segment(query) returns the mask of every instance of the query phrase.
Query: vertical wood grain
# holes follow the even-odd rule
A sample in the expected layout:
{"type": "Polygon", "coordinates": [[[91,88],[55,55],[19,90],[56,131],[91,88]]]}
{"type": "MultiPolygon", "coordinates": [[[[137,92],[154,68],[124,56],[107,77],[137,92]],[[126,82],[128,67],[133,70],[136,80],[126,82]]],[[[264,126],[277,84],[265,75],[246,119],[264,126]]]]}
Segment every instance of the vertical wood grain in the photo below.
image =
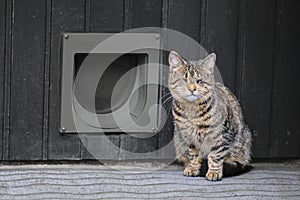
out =
{"type": "Polygon", "coordinates": [[[201,9],[201,1],[195,0],[179,1],[181,0],[169,0],[168,19],[168,28],[170,28],[183,33],[189,36],[195,40],[200,42],[200,31],[201,9]]]}
{"type": "Polygon", "coordinates": [[[121,32],[123,29],[123,23],[124,1],[122,0],[105,0],[99,1],[95,0],[91,0],[90,27],[91,32],[110,32],[114,33],[117,32],[121,32]]]}
{"type": "MultiPolygon", "coordinates": [[[[258,158],[300,158],[300,135],[298,125],[300,113],[300,97],[297,88],[299,84],[298,54],[300,45],[299,36],[299,3],[295,0],[278,0],[274,1],[260,0],[185,0],[58,0],[1,0],[0,5],[0,47],[0,85],[0,155],[2,160],[66,160],[95,159],[81,143],[78,135],[62,135],[58,132],[60,124],[60,91],[61,75],[60,56],[61,34],[65,32],[98,32],[115,33],[134,28],[149,26],[160,26],[177,30],[195,39],[209,51],[217,52],[217,65],[222,75],[224,82],[239,98],[247,121],[254,133],[253,157],[258,158]]],[[[145,139],[139,139],[123,134],[111,134],[103,136],[122,149],[117,155],[109,153],[111,150],[98,135],[95,140],[83,138],[83,144],[97,147],[104,155],[103,159],[132,159],[125,156],[124,151],[139,152],[150,152],[163,147],[173,139],[173,119],[170,111],[167,122],[162,130],[157,136],[145,139]]],[[[162,88],[160,99],[161,104],[169,97],[167,88],[162,88]]],[[[160,79],[166,84],[168,77],[168,69],[164,68],[160,79]]],[[[167,65],[167,52],[163,52],[162,62],[167,65]]],[[[169,112],[171,104],[168,100],[163,106],[169,112]]]]}
{"type": "MultiPolygon", "coordinates": [[[[90,0],[90,10],[85,12],[89,12],[90,21],[86,23],[90,25],[86,28],[93,32],[98,32],[103,33],[107,32],[112,33],[119,32],[123,30],[124,5],[123,1],[117,0],[103,0],[105,1],[90,0]]],[[[85,134],[87,135],[81,134],[81,138],[83,143],[81,154],[82,159],[95,159],[87,149],[92,149],[96,152],[101,152],[96,155],[98,159],[103,160],[115,160],[119,158],[119,151],[116,152],[112,150],[115,145],[118,149],[120,145],[120,135],[118,134],[97,135],[85,134]],[[108,139],[111,143],[107,144],[105,139],[108,139]]]]}
{"type": "Polygon", "coordinates": [[[12,44],[12,14],[13,16],[12,5],[13,5],[11,0],[6,0],[5,11],[6,16],[5,19],[5,31],[6,29],[5,36],[5,45],[4,68],[4,101],[3,116],[4,114],[3,121],[3,127],[2,148],[2,160],[9,160],[9,145],[10,123],[10,101],[11,97],[10,92],[11,66],[12,44]]]}
{"type": "Polygon", "coordinates": [[[123,21],[123,31],[125,31],[131,29],[131,16],[132,12],[131,14],[132,8],[132,0],[123,0],[124,2],[124,4],[123,9],[124,7],[123,14],[124,12],[123,21]]]}
{"type": "Polygon", "coordinates": [[[299,143],[300,139],[299,123],[300,119],[300,95],[298,91],[298,87],[300,84],[299,74],[300,74],[298,54],[300,51],[300,40],[299,36],[300,32],[300,24],[298,19],[299,7],[300,9],[299,2],[294,0],[287,1],[277,0],[277,7],[276,42],[275,48],[276,54],[274,62],[275,67],[274,74],[273,94],[272,124],[272,128],[270,148],[270,157],[285,158],[294,158],[300,156],[300,147],[299,143]]]}
{"type": "Polygon", "coordinates": [[[49,83],[50,75],[50,68],[51,62],[50,64],[51,56],[51,35],[52,29],[51,31],[52,25],[52,0],[47,0],[46,3],[46,12],[45,21],[46,25],[45,28],[46,32],[45,43],[45,53],[44,74],[44,87],[43,112],[43,126],[42,147],[42,159],[47,161],[48,157],[48,149],[49,129],[49,89],[50,81],[49,83]]]}
{"type": "MultiPolygon", "coordinates": [[[[171,0],[163,1],[162,26],[167,28],[175,30],[187,35],[198,42],[200,42],[200,38],[201,12],[201,1],[187,0],[189,1],[171,0]]],[[[173,125],[173,118],[171,110],[172,102],[168,88],[162,88],[160,100],[163,106],[166,111],[167,116],[167,120],[162,130],[158,135],[158,148],[161,149],[165,146],[169,144],[173,139],[174,126],[173,125]]],[[[168,81],[168,72],[169,74],[168,68],[163,70],[162,80],[166,85],[168,81]]],[[[174,152],[170,152],[169,155],[158,155],[160,158],[173,159],[174,155],[174,152]]],[[[162,61],[164,65],[168,65],[167,57],[169,52],[164,52],[163,56],[162,61]]],[[[177,42],[173,38],[169,38],[167,42],[163,45],[167,46],[171,45],[170,42],[177,42]]],[[[185,52],[190,52],[189,49],[190,47],[187,45],[180,48],[185,50],[185,52]]],[[[178,51],[181,53],[178,49],[173,49],[178,51]]],[[[198,53],[192,53],[193,55],[198,53]]]]}
{"type": "Polygon", "coordinates": [[[240,90],[240,99],[246,120],[250,126],[254,133],[253,154],[256,157],[269,157],[270,133],[272,95],[272,81],[273,59],[273,48],[275,20],[274,18],[275,14],[275,1],[247,0],[245,6],[247,7],[243,10],[246,12],[245,17],[246,26],[244,38],[245,36],[244,56],[243,61],[239,75],[240,82],[238,82],[240,90]]]}
{"type": "MultiPolygon", "coordinates": [[[[136,0],[129,0],[131,1],[126,0],[127,5],[125,8],[125,12],[124,21],[126,29],[132,28],[147,27],[161,27],[162,6],[162,2],[158,0],[146,0],[142,1],[136,0]]],[[[158,146],[157,145],[157,135],[150,137],[145,138],[141,138],[130,136],[126,134],[122,134],[120,141],[120,159],[136,159],[127,156],[125,152],[127,151],[135,153],[143,153],[143,159],[156,158],[156,153],[147,155],[148,152],[152,152],[157,150],[158,146]]]]}
{"type": "Polygon", "coordinates": [[[38,2],[31,0],[26,1],[17,0],[13,1],[12,48],[11,85],[11,97],[10,140],[10,160],[37,160],[41,159],[42,151],[43,111],[43,90],[44,66],[45,34],[45,1],[38,1],[38,2]]]}
{"type": "Polygon", "coordinates": [[[240,99],[241,97],[242,89],[243,77],[245,62],[245,58],[246,38],[246,24],[247,26],[246,17],[246,4],[247,0],[240,0],[239,3],[239,11],[238,9],[239,15],[238,23],[237,38],[238,41],[237,46],[237,64],[235,76],[236,76],[235,80],[235,89],[237,98],[240,99]]]}
{"type": "Polygon", "coordinates": [[[239,10],[239,0],[228,0],[224,1],[220,0],[215,0],[211,1],[207,1],[206,6],[206,18],[205,43],[204,45],[206,50],[210,53],[215,52],[217,56],[217,60],[216,64],[222,76],[223,81],[226,86],[230,88],[232,92],[235,92],[235,78],[237,55],[237,38],[239,10]]]}
{"type": "Polygon", "coordinates": [[[162,7],[162,1],[160,0],[146,0],[142,1],[138,0],[132,0],[132,5],[134,5],[132,8],[130,18],[131,16],[131,28],[146,27],[161,27],[162,7]]]}
{"type": "Polygon", "coordinates": [[[200,45],[201,45],[205,47],[206,46],[207,34],[207,0],[201,0],[200,17],[200,37],[199,35],[200,39],[199,41],[200,45]]]}
{"type": "MultiPolygon", "coordinates": [[[[161,149],[171,142],[173,139],[174,126],[173,125],[173,118],[171,110],[172,103],[171,105],[172,100],[171,95],[167,87],[161,87],[160,89],[160,93],[159,102],[160,104],[166,112],[160,110],[160,116],[163,122],[164,119],[166,121],[165,122],[162,128],[162,129],[158,134],[158,149],[161,149]]],[[[162,9],[162,27],[164,28],[168,28],[169,24],[168,20],[169,18],[169,0],[163,0],[162,9]]],[[[168,78],[169,68],[164,66],[161,72],[163,73],[160,76],[162,84],[163,85],[167,85],[168,83],[168,78]]],[[[166,152],[168,153],[162,152],[158,153],[158,158],[174,159],[175,157],[175,152],[173,148],[173,152],[171,149],[172,152],[166,152]]],[[[170,52],[164,51],[163,50],[161,57],[161,62],[166,66],[168,66],[168,53],[170,52]]],[[[162,44],[165,48],[167,45],[167,41],[163,39],[162,44]]]]}
{"type": "Polygon", "coordinates": [[[61,96],[60,92],[61,90],[60,86],[61,80],[60,50],[61,44],[61,34],[65,32],[83,32],[85,24],[84,18],[85,14],[85,0],[66,0],[62,1],[58,0],[52,0],[52,21],[51,44],[51,57],[50,61],[51,65],[50,70],[50,94],[49,105],[49,137],[48,158],[51,160],[77,160],[81,159],[81,143],[77,135],[62,135],[59,133],[60,125],[60,106],[61,96]]]}
{"type": "Polygon", "coordinates": [[[0,159],[2,159],[3,155],[3,149],[2,151],[3,143],[3,137],[4,129],[3,125],[4,115],[4,80],[5,82],[4,75],[5,60],[6,38],[6,13],[6,1],[1,1],[0,4],[0,46],[2,47],[0,50],[0,159]]]}

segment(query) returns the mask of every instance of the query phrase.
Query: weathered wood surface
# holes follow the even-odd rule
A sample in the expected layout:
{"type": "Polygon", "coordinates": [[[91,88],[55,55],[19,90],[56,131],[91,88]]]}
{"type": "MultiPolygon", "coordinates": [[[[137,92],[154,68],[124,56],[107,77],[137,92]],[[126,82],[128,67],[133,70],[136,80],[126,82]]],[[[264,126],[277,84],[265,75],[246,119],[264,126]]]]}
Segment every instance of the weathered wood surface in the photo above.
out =
{"type": "Polygon", "coordinates": [[[65,165],[3,166],[0,167],[0,196],[1,200],[10,199],[117,199],[212,199],[268,199],[272,200],[277,199],[300,199],[300,162],[297,164],[256,164],[251,172],[236,177],[226,178],[218,182],[210,182],[201,177],[187,177],[183,176],[181,167],[177,166],[170,166],[164,170],[155,171],[156,168],[149,168],[136,170],[130,169],[130,165],[120,166],[116,167],[118,170],[111,169],[103,166],[87,165],[65,165]]]}
{"type": "MultiPolygon", "coordinates": [[[[124,5],[124,1],[113,0],[109,0],[101,1],[91,0],[90,3],[89,9],[86,10],[86,15],[90,17],[86,19],[86,32],[110,33],[111,32],[122,32],[124,29],[123,24],[124,12],[123,14],[124,5]],[[113,15],[110,13],[114,13],[113,15]]],[[[109,135],[103,136],[102,137],[86,136],[82,135],[81,138],[83,144],[81,150],[81,159],[95,159],[87,149],[94,145],[93,149],[94,148],[101,148],[101,159],[118,159],[119,155],[119,152],[112,151],[114,146],[112,145],[105,144],[103,137],[106,137],[111,141],[113,145],[119,146],[120,142],[120,134],[113,134],[109,135]]]]}
{"type": "Polygon", "coordinates": [[[229,0],[225,1],[207,1],[205,17],[206,22],[203,26],[204,32],[204,36],[205,40],[202,45],[206,48],[208,52],[215,52],[218,58],[216,64],[222,76],[223,81],[226,86],[230,88],[232,92],[235,92],[236,76],[232,75],[237,73],[236,72],[238,66],[237,61],[238,54],[231,53],[233,52],[238,52],[237,49],[239,41],[237,35],[238,31],[239,13],[239,6],[240,2],[235,0],[229,0]]]}
{"type": "MultiPolygon", "coordinates": [[[[222,74],[225,84],[239,97],[247,121],[254,132],[253,157],[265,158],[300,157],[300,137],[298,123],[300,119],[299,94],[296,90],[300,80],[297,76],[300,72],[298,67],[299,37],[299,2],[295,0],[277,0],[273,1],[261,0],[230,0],[226,1],[212,0],[161,0],[63,0],[42,0],[37,3],[31,0],[2,0],[0,4],[0,141],[0,150],[1,160],[84,160],[93,158],[81,143],[77,135],[59,135],[60,117],[60,85],[61,75],[60,56],[61,34],[65,32],[117,32],[145,26],[155,26],[173,29],[188,35],[197,41],[209,51],[214,51],[218,54],[217,64],[222,74]]],[[[165,126],[157,136],[145,141],[119,134],[109,135],[111,141],[127,151],[151,151],[161,148],[170,142],[173,134],[172,119],[170,115],[165,126]]],[[[166,82],[169,71],[166,67],[161,75],[161,80],[166,82]]],[[[167,89],[161,92],[162,101],[166,100],[167,89]]],[[[125,159],[120,149],[119,159],[125,159]]],[[[102,149],[109,155],[109,148],[102,149]]],[[[162,59],[166,64],[166,53],[162,59]]],[[[170,103],[165,103],[166,108],[170,107],[170,103]]],[[[181,48],[190,49],[188,45],[181,48]]]]}
{"type": "Polygon", "coordinates": [[[46,1],[45,0],[37,2],[32,0],[27,1],[15,1],[13,9],[12,33],[13,37],[12,42],[11,79],[10,91],[11,99],[10,104],[11,104],[9,144],[10,148],[9,159],[14,160],[40,160],[42,157],[42,141],[43,121],[43,96],[44,68],[45,34],[45,20],[40,20],[45,18],[46,14],[45,5],[46,1]]]}
{"type": "MultiPolygon", "coordinates": [[[[0,48],[0,80],[5,80],[4,79],[4,73],[5,75],[4,69],[5,59],[4,61],[5,53],[5,47],[6,41],[5,43],[6,38],[4,37],[0,37],[0,46],[3,48],[0,48]]],[[[1,1],[0,4],[0,35],[6,36],[5,35],[6,30],[5,18],[6,10],[6,6],[4,1],[1,1]]],[[[3,107],[4,99],[4,82],[2,81],[0,83],[0,109],[4,108],[3,107]]],[[[0,141],[4,140],[3,139],[3,125],[4,113],[0,112],[0,141]]],[[[2,158],[3,153],[2,148],[2,141],[0,144],[0,157],[2,158]]]]}
{"type": "MultiPolygon", "coordinates": [[[[161,1],[157,0],[153,1],[154,0],[146,0],[142,1],[138,0],[125,0],[124,23],[124,31],[131,29],[148,26],[149,27],[161,27],[161,1]]],[[[154,152],[158,149],[157,140],[157,135],[151,137],[145,138],[133,137],[123,133],[120,137],[120,155],[119,159],[134,159],[129,157],[126,153],[127,151],[135,153],[143,152],[144,153],[150,152],[154,152]]],[[[155,159],[157,154],[148,155],[144,154],[144,159],[155,159]]]]}
{"type": "Polygon", "coordinates": [[[270,126],[266,126],[266,122],[271,122],[272,94],[272,73],[274,53],[273,50],[274,41],[275,9],[275,1],[262,1],[256,0],[254,1],[247,1],[245,11],[246,18],[245,21],[247,29],[245,35],[244,62],[241,66],[240,72],[241,78],[239,83],[240,85],[240,98],[242,107],[243,107],[247,122],[254,132],[254,147],[255,145],[254,154],[258,157],[269,157],[269,147],[271,134],[270,126]],[[259,18],[261,20],[255,20],[259,18]]]}
{"type": "MultiPolygon", "coordinates": [[[[178,31],[194,39],[195,41],[200,42],[200,37],[201,5],[201,1],[186,1],[168,0],[164,0],[162,6],[162,27],[178,31]],[[189,23],[181,23],[184,21],[189,23]]],[[[167,116],[163,116],[162,118],[166,117],[167,119],[164,127],[158,135],[158,148],[160,149],[168,145],[173,138],[173,119],[171,110],[172,104],[171,106],[172,100],[169,91],[167,88],[162,87],[160,102],[166,111],[167,116]]],[[[161,77],[163,85],[167,85],[168,75],[168,67],[164,67],[162,70],[162,77],[161,77]]],[[[169,40],[164,42],[166,47],[175,46],[171,43],[176,43],[177,41],[171,38],[167,38],[169,40]]],[[[157,156],[160,158],[171,158],[174,153],[170,153],[170,155],[166,155],[166,154],[162,152],[157,156]]],[[[168,65],[167,56],[168,51],[163,53],[165,53],[162,59],[162,63],[167,66],[168,65]]],[[[191,52],[189,45],[184,45],[179,47],[186,52],[191,52]]]]}
{"type": "Polygon", "coordinates": [[[297,88],[300,84],[298,67],[291,67],[294,66],[300,66],[295,62],[295,58],[299,56],[300,37],[299,39],[300,27],[300,21],[295,19],[297,19],[299,2],[295,1],[288,1],[280,0],[277,8],[280,12],[278,13],[277,30],[277,40],[276,65],[274,72],[274,76],[275,87],[273,87],[273,101],[272,114],[273,118],[272,125],[273,126],[271,138],[270,156],[276,157],[283,157],[287,154],[294,158],[300,155],[300,147],[299,143],[300,139],[299,127],[300,109],[300,93],[295,91],[295,85],[297,88]],[[284,149],[284,151],[280,151],[280,149],[284,149]],[[298,151],[296,150],[298,145],[298,151]]]}
{"type": "Polygon", "coordinates": [[[81,144],[77,135],[60,135],[58,131],[60,127],[60,89],[61,77],[60,54],[61,37],[61,33],[68,32],[84,32],[85,22],[84,23],[85,4],[85,0],[68,0],[64,1],[56,0],[52,0],[51,13],[52,26],[51,35],[51,48],[50,61],[51,65],[50,70],[49,101],[49,131],[48,144],[44,144],[48,146],[48,159],[53,160],[63,160],[67,159],[76,160],[80,159],[81,148],[81,144]]]}

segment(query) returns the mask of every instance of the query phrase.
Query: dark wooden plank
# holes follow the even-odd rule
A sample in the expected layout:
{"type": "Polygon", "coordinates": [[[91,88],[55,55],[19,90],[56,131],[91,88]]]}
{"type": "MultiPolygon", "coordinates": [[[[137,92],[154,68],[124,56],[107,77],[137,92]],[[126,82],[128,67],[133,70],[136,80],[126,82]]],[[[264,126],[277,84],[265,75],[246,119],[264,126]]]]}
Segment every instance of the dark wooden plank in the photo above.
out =
{"type": "Polygon", "coordinates": [[[105,163],[105,161],[118,160],[119,158],[120,148],[119,150],[120,142],[120,136],[118,135],[105,135],[93,134],[89,133],[87,134],[80,134],[80,136],[82,143],[82,149],[81,153],[82,159],[87,160],[98,159],[100,162],[105,163]]]}
{"type": "MultiPolygon", "coordinates": [[[[115,0],[63,0],[24,1],[18,0],[0,1],[0,46],[5,47],[0,49],[0,142],[0,153],[3,159],[21,160],[54,159],[94,159],[81,145],[78,135],[68,135],[64,136],[59,134],[60,98],[60,32],[119,32],[125,29],[147,26],[163,26],[180,31],[203,43],[208,50],[217,52],[218,64],[226,85],[233,91],[236,82],[236,92],[241,101],[247,121],[254,132],[254,157],[300,157],[299,143],[300,135],[297,125],[300,116],[298,103],[300,99],[299,94],[291,89],[299,85],[297,62],[296,58],[299,51],[299,26],[297,22],[299,6],[296,0],[284,1],[232,0],[224,1],[214,0],[190,1],[168,0],[161,1],[115,0]],[[47,145],[49,141],[49,153],[47,145]]],[[[114,143],[121,146],[122,150],[116,158],[129,159],[122,151],[141,152],[153,151],[166,145],[173,137],[172,117],[170,115],[164,128],[159,134],[158,138],[139,139],[124,135],[112,135],[106,136],[114,143]]],[[[111,151],[102,140],[84,140],[88,146],[96,146],[100,143],[99,150],[103,153],[111,151]]],[[[162,88],[161,103],[168,98],[168,89],[162,88]]],[[[163,81],[167,81],[168,71],[166,67],[161,77],[163,81]]],[[[163,104],[168,111],[170,102],[163,104]]]]}
{"type": "MultiPolygon", "coordinates": [[[[90,25],[85,28],[93,32],[109,32],[113,33],[115,32],[119,32],[123,30],[123,20],[124,12],[123,14],[124,5],[124,1],[116,0],[105,0],[103,1],[91,0],[90,3],[91,4],[89,17],[90,21],[85,24],[90,25]]],[[[81,135],[83,144],[81,154],[82,159],[95,159],[93,155],[87,150],[91,148],[102,153],[98,154],[97,152],[97,158],[101,160],[103,159],[105,160],[118,159],[119,155],[119,150],[117,153],[113,151],[115,144],[119,149],[120,139],[120,134],[99,135],[97,136],[89,134],[81,135]],[[112,143],[107,143],[107,139],[112,143]]]]}
{"type": "Polygon", "coordinates": [[[90,28],[91,32],[119,32],[123,31],[123,17],[124,1],[120,0],[100,0],[102,1],[95,0],[91,0],[91,13],[90,17],[91,21],[90,24],[90,28]]]}
{"type": "Polygon", "coordinates": [[[271,73],[273,69],[273,51],[274,31],[275,19],[274,21],[275,11],[275,1],[246,0],[246,16],[245,51],[243,56],[244,64],[238,67],[240,71],[238,79],[241,104],[243,108],[246,120],[254,132],[253,154],[255,158],[262,157],[268,157],[270,153],[268,153],[270,142],[270,129],[272,97],[272,77],[271,73]]]}
{"type": "Polygon", "coordinates": [[[157,154],[156,149],[157,151],[157,136],[156,134],[150,137],[140,138],[137,136],[131,136],[126,134],[122,134],[120,138],[120,156],[119,156],[121,160],[139,160],[152,159],[156,159],[158,155],[157,154]]]}
{"type": "Polygon", "coordinates": [[[11,77],[11,101],[10,142],[10,160],[37,160],[41,159],[42,149],[43,109],[43,89],[45,34],[45,1],[39,1],[29,0],[27,1],[14,1],[14,5],[13,9],[14,15],[13,26],[12,24],[13,33],[11,77]]]}
{"type": "Polygon", "coordinates": [[[162,7],[162,1],[160,0],[142,0],[144,1],[136,0],[132,0],[132,8],[130,18],[131,16],[130,22],[131,20],[131,28],[146,27],[161,27],[162,7]]]}
{"type": "Polygon", "coordinates": [[[217,61],[216,63],[221,74],[225,85],[230,88],[232,92],[235,92],[235,78],[237,55],[236,56],[237,48],[237,40],[239,9],[239,0],[228,0],[224,1],[216,0],[207,1],[206,16],[206,30],[205,39],[206,43],[204,45],[208,52],[215,52],[217,55],[217,61]]]}
{"type": "Polygon", "coordinates": [[[48,158],[51,160],[57,160],[72,159],[70,160],[80,159],[81,155],[80,154],[81,144],[79,139],[77,135],[62,135],[59,133],[60,125],[60,102],[61,98],[60,91],[61,74],[60,57],[60,45],[61,33],[68,32],[83,32],[85,24],[84,20],[85,12],[85,0],[66,0],[62,1],[58,0],[52,0],[52,22],[51,45],[51,57],[50,64],[51,62],[50,74],[50,88],[49,113],[49,137],[48,158]]]}
{"type": "MultiPolygon", "coordinates": [[[[200,43],[200,35],[201,13],[201,7],[202,5],[201,1],[187,0],[189,1],[168,0],[170,1],[163,1],[162,14],[162,26],[168,28],[178,31],[190,37],[200,43]]],[[[170,97],[169,90],[166,88],[162,88],[160,99],[160,102],[164,108],[166,113],[162,112],[161,115],[162,119],[166,119],[165,125],[161,131],[158,136],[158,149],[161,149],[170,143],[173,139],[173,133],[174,129],[173,124],[173,118],[171,110],[171,104],[172,100],[170,97]]],[[[176,50],[180,53],[184,52],[188,52],[188,59],[196,59],[200,57],[200,53],[191,51],[189,45],[183,45],[178,47],[180,45],[172,44],[178,42],[176,39],[177,38],[169,37],[167,42],[164,45],[174,50],[176,50]],[[173,49],[177,47],[178,49],[173,49]]],[[[171,150],[165,154],[166,153],[158,153],[158,158],[173,159],[174,157],[174,151],[171,150]]],[[[168,81],[168,68],[163,68],[162,75],[162,80],[164,85],[167,85],[168,81]]],[[[168,65],[167,60],[168,52],[165,52],[162,61],[165,65],[168,65]]]]}
{"type": "Polygon", "coordinates": [[[196,41],[200,41],[200,27],[201,11],[200,13],[201,7],[201,1],[197,0],[189,0],[185,1],[175,0],[169,0],[168,17],[168,28],[170,28],[183,33],[191,37],[196,41]]]}
{"type": "MultiPolygon", "coordinates": [[[[163,126],[161,130],[158,134],[158,149],[161,149],[171,142],[173,139],[174,126],[173,125],[173,117],[171,112],[172,100],[171,95],[168,89],[168,88],[161,86],[160,91],[159,104],[164,108],[160,110],[160,117],[159,121],[164,121],[164,124],[160,124],[160,127],[163,126]]],[[[162,9],[162,27],[167,28],[168,26],[169,14],[168,9],[169,11],[169,2],[168,0],[164,0],[163,2],[162,9]]],[[[157,157],[158,155],[158,159],[174,159],[175,157],[174,145],[173,148],[170,152],[165,152],[159,151],[157,157]]],[[[167,85],[168,83],[168,75],[169,71],[168,67],[163,67],[161,72],[161,81],[162,85],[167,85]]],[[[161,58],[161,62],[165,65],[168,66],[168,53],[170,52],[165,51],[164,50],[161,58]]],[[[167,46],[167,41],[163,39],[162,44],[162,45],[167,46]]]]}
{"type": "Polygon", "coordinates": [[[9,145],[10,123],[10,91],[11,93],[10,86],[11,68],[12,40],[12,0],[8,0],[6,1],[5,10],[6,8],[5,15],[6,13],[5,20],[6,24],[5,25],[5,30],[6,28],[5,35],[5,55],[4,60],[5,58],[4,65],[5,65],[4,70],[4,104],[3,115],[4,113],[3,122],[2,149],[2,160],[9,160],[9,145]]]}
{"type": "Polygon", "coordinates": [[[90,28],[91,16],[91,0],[86,0],[85,3],[85,14],[84,19],[85,17],[85,22],[84,31],[86,32],[90,32],[90,28]]]}
{"type": "Polygon", "coordinates": [[[240,0],[239,9],[239,15],[238,26],[237,37],[238,41],[237,46],[237,58],[236,83],[235,87],[236,95],[238,98],[239,99],[241,98],[242,82],[243,72],[245,64],[245,59],[246,39],[246,32],[247,28],[246,15],[246,4],[247,0],[240,0]]]}
{"type": "Polygon", "coordinates": [[[49,75],[50,70],[51,50],[51,22],[52,10],[51,3],[52,5],[52,0],[46,0],[46,14],[45,18],[46,28],[45,49],[44,79],[44,90],[43,109],[44,107],[43,114],[43,122],[42,151],[42,159],[47,161],[48,157],[48,147],[49,127],[49,80],[50,76],[49,75]]]}
{"type": "MultiPolygon", "coordinates": [[[[128,24],[127,28],[152,27],[161,27],[162,6],[162,2],[158,0],[152,1],[154,0],[146,0],[142,1],[136,0],[131,0],[128,3],[128,11],[124,14],[128,16],[124,16],[125,22],[123,23],[128,24]]],[[[155,135],[150,137],[142,138],[126,135],[128,134],[122,134],[120,141],[120,159],[140,159],[155,158],[157,157],[156,153],[147,153],[152,152],[157,150],[158,137],[155,135]],[[138,157],[131,157],[131,155],[125,152],[140,153],[138,157]]]]}
{"type": "Polygon", "coordinates": [[[298,89],[300,82],[299,76],[300,72],[299,65],[300,39],[299,37],[300,33],[299,12],[300,6],[299,2],[295,0],[287,1],[280,1],[278,3],[277,15],[279,15],[278,24],[279,28],[277,30],[277,40],[278,44],[276,49],[277,55],[277,59],[275,59],[276,70],[275,75],[274,93],[273,110],[273,129],[270,148],[270,156],[279,158],[296,157],[300,158],[300,147],[299,143],[300,139],[300,131],[299,127],[300,115],[300,95],[298,89]]]}
{"type": "Polygon", "coordinates": [[[1,1],[0,4],[0,46],[4,48],[1,48],[0,51],[0,158],[1,160],[3,156],[2,153],[3,153],[2,148],[3,136],[4,128],[3,126],[4,114],[4,74],[5,52],[5,39],[6,33],[5,35],[6,30],[5,28],[5,24],[6,16],[5,18],[6,10],[6,3],[5,1],[1,1]]]}
{"type": "Polygon", "coordinates": [[[206,45],[207,33],[207,0],[201,0],[200,17],[200,39],[199,41],[202,46],[206,46],[205,43],[206,45]]]}

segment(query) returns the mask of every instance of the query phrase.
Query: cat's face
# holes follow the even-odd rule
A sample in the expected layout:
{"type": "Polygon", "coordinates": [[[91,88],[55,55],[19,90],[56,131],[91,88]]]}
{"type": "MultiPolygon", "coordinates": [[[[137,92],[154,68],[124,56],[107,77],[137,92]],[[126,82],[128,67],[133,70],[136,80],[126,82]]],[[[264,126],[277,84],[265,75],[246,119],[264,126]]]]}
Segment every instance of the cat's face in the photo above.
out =
{"type": "Polygon", "coordinates": [[[169,89],[172,95],[176,100],[181,101],[191,101],[189,102],[206,101],[212,94],[213,88],[215,83],[214,76],[214,67],[216,59],[216,55],[213,53],[208,56],[202,60],[196,61],[188,61],[183,58],[176,52],[172,51],[169,55],[169,63],[170,67],[169,80],[169,89]]]}

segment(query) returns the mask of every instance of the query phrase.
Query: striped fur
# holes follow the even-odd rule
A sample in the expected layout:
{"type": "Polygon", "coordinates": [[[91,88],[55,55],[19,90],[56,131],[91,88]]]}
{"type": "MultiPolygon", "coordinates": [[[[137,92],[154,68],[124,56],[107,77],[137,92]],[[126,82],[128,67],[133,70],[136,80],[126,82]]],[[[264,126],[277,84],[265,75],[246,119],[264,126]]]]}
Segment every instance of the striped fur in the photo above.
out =
{"type": "Polygon", "coordinates": [[[206,179],[215,181],[223,178],[223,162],[245,166],[250,162],[250,151],[252,139],[250,130],[244,121],[242,112],[238,101],[228,88],[214,80],[214,67],[216,58],[216,54],[211,54],[202,60],[196,61],[188,61],[184,59],[177,53],[172,51],[169,56],[170,73],[169,76],[169,89],[173,97],[173,113],[175,120],[175,125],[174,140],[177,159],[185,164],[184,176],[198,176],[201,167],[202,159],[208,159],[208,170],[206,174],[206,179]]]}

